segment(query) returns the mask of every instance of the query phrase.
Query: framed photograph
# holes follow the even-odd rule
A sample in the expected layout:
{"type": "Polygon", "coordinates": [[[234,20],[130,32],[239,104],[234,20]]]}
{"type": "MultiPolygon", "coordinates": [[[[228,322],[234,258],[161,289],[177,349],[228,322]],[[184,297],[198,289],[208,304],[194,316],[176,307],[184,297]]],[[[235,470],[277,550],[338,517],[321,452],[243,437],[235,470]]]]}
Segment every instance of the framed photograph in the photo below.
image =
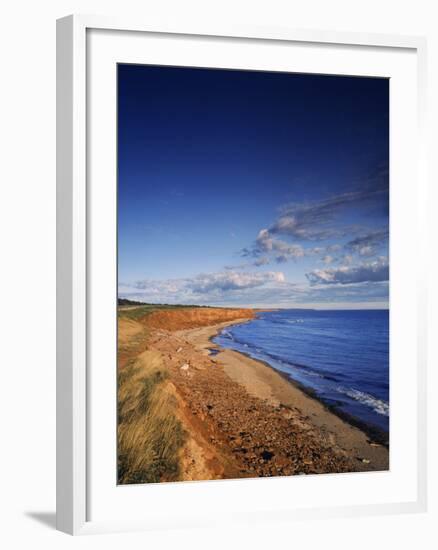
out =
{"type": "Polygon", "coordinates": [[[58,21],[57,46],[58,329],[57,386],[57,528],[72,534],[276,519],[422,511],[426,507],[425,398],[425,185],[422,135],[425,107],[425,42],[419,38],[272,29],[153,29],[136,22],[72,15],[58,21]]]}

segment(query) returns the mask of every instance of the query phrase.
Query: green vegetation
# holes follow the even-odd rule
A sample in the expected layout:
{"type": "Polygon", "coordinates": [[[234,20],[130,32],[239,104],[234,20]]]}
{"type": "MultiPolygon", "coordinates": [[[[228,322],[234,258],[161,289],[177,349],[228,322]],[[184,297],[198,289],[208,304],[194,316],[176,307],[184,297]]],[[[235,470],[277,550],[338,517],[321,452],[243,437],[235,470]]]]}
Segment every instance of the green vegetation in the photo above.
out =
{"type": "Polygon", "coordinates": [[[134,301],[127,299],[122,298],[118,298],[118,306],[142,306],[160,309],[165,308],[171,309],[176,308],[191,308],[196,307],[205,308],[212,307],[207,305],[201,305],[191,304],[187,305],[183,304],[165,304],[149,303],[134,301]]]}
{"type": "Polygon", "coordinates": [[[126,318],[134,320],[138,320],[151,313],[155,311],[182,309],[195,308],[209,308],[210,306],[182,305],[158,304],[144,304],[138,305],[134,304],[125,304],[119,305],[118,310],[118,314],[119,318],[126,318]]]}
{"type": "Polygon", "coordinates": [[[134,320],[140,319],[150,313],[159,309],[168,309],[162,306],[148,305],[143,305],[139,306],[120,307],[119,305],[118,312],[118,318],[126,318],[134,320]]]}
{"type": "Polygon", "coordinates": [[[128,299],[118,298],[118,316],[121,318],[126,318],[134,320],[137,320],[154,311],[163,310],[188,309],[189,308],[209,308],[212,306],[202,306],[193,304],[189,305],[173,304],[161,304],[145,303],[136,301],[132,301],[128,299]]]}
{"type": "Polygon", "coordinates": [[[118,305],[121,306],[127,306],[140,305],[144,305],[144,303],[143,302],[135,301],[127,299],[122,298],[118,298],[118,305]]]}

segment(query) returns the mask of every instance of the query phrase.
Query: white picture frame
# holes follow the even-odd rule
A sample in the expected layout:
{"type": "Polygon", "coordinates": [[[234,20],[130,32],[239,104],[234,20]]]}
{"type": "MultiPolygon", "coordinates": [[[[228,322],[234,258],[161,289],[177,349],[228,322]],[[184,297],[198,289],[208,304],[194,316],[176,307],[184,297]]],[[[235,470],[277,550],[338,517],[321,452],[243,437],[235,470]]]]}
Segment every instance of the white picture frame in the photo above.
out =
{"type": "MultiPolygon", "coordinates": [[[[413,230],[418,246],[418,264],[411,276],[417,280],[417,287],[404,290],[412,295],[412,306],[416,312],[415,334],[411,334],[416,358],[414,369],[416,405],[415,420],[415,471],[410,467],[415,478],[415,496],[399,500],[395,498],[373,503],[342,504],[330,507],[317,503],[313,506],[284,506],[270,510],[262,510],[246,506],[245,513],[235,516],[237,521],[255,521],[275,519],[311,518],[422,511],[426,509],[426,300],[424,238],[426,230],[425,179],[425,148],[422,134],[425,115],[425,40],[418,37],[340,33],[336,32],[263,28],[178,28],[170,27],[152,28],[142,22],[102,17],[74,15],[58,20],[57,29],[57,529],[72,534],[79,534],[185,525],[187,520],[158,505],[154,519],[137,517],[130,519],[109,515],[103,519],[90,518],[90,446],[89,415],[94,397],[90,389],[90,317],[89,228],[93,226],[93,210],[89,205],[90,147],[88,140],[90,70],[88,32],[95,30],[111,33],[134,33],[138,36],[155,35],[186,39],[193,37],[220,39],[224,44],[257,41],[272,44],[317,44],[322,48],[336,45],[368,48],[376,53],[387,51],[409,51],[416,59],[416,79],[414,83],[418,104],[415,122],[420,130],[415,136],[416,149],[413,153],[417,179],[411,190],[417,201],[416,217],[418,224],[413,230]]],[[[250,487],[235,481],[221,484],[222,498],[231,498],[250,487]]],[[[284,478],[263,481],[265,487],[275,485],[274,491],[279,491],[284,478]]],[[[226,510],[221,514],[216,513],[210,522],[232,521],[226,510]]],[[[192,525],[207,525],[211,520],[206,516],[193,519],[192,525]]],[[[220,485],[216,483],[203,489],[203,499],[216,488],[220,485]]],[[[168,489],[156,485],[154,494],[168,489]]],[[[192,498],[196,498],[194,484],[187,484],[192,486],[192,498]]]]}

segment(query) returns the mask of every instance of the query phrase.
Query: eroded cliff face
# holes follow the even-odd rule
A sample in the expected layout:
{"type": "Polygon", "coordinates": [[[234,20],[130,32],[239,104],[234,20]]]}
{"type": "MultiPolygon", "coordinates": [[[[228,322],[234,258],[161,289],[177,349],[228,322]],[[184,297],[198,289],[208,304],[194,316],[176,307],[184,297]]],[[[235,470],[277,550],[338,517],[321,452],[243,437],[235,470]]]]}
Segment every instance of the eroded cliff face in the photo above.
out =
{"type": "Polygon", "coordinates": [[[252,309],[199,308],[185,308],[181,309],[157,311],[152,312],[143,318],[141,322],[148,327],[152,328],[172,331],[202,327],[239,319],[252,319],[256,315],[252,309]]]}

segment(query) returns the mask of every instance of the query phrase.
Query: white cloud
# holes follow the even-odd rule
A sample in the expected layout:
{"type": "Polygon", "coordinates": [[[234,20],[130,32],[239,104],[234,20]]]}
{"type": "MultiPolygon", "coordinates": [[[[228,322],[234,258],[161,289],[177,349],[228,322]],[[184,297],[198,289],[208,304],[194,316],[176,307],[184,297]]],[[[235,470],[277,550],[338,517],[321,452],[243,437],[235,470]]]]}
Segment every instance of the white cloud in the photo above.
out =
{"type": "Polygon", "coordinates": [[[373,247],[369,246],[362,246],[357,249],[358,254],[362,256],[370,256],[374,254],[374,250],[373,247]]]}
{"type": "Polygon", "coordinates": [[[228,298],[232,300],[236,297],[241,297],[251,290],[257,288],[271,289],[286,284],[284,273],[279,271],[259,272],[225,271],[215,273],[201,274],[188,278],[161,280],[154,280],[148,279],[129,284],[120,284],[119,293],[120,297],[134,298],[153,303],[208,303],[228,298]]]}
{"type": "Polygon", "coordinates": [[[324,255],[322,261],[326,263],[331,263],[336,260],[328,253],[332,252],[336,252],[343,248],[341,245],[337,244],[307,248],[303,248],[300,244],[290,244],[272,235],[269,229],[261,229],[256,239],[254,249],[244,249],[242,256],[250,256],[257,257],[262,253],[268,255],[261,257],[252,263],[252,265],[259,266],[269,264],[271,258],[278,263],[285,263],[292,259],[295,260],[308,256],[324,255]]]}
{"type": "Polygon", "coordinates": [[[325,264],[331,264],[334,260],[334,259],[331,255],[327,255],[323,257],[322,260],[325,264]]]}
{"type": "Polygon", "coordinates": [[[264,285],[270,282],[284,282],[285,278],[283,272],[261,272],[257,273],[247,272],[232,272],[223,272],[199,275],[191,279],[186,280],[186,287],[196,293],[205,293],[219,291],[231,291],[240,289],[251,288],[264,285]]]}
{"type": "Polygon", "coordinates": [[[259,233],[256,240],[256,246],[255,255],[260,252],[268,253],[272,252],[276,254],[275,258],[277,262],[281,263],[290,259],[296,259],[304,256],[305,252],[301,245],[291,244],[288,243],[279,239],[273,238],[268,229],[262,229],[259,233]]]}
{"type": "Polygon", "coordinates": [[[311,285],[322,284],[320,285],[345,284],[359,283],[366,282],[376,282],[387,281],[389,278],[389,265],[386,258],[381,257],[378,260],[356,266],[343,266],[335,268],[329,268],[315,271],[305,274],[311,285]]]}
{"type": "Polygon", "coordinates": [[[377,205],[381,206],[388,198],[388,168],[382,167],[378,174],[372,175],[367,182],[362,182],[361,187],[356,190],[336,195],[317,201],[289,204],[283,207],[280,217],[276,221],[269,229],[271,234],[287,235],[300,240],[322,240],[338,236],[345,236],[350,229],[341,221],[342,215],[345,211],[355,209],[363,210],[368,209],[373,210],[377,205]]]}
{"type": "Polygon", "coordinates": [[[361,181],[359,188],[356,184],[352,191],[333,195],[320,200],[290,203],[282,207],[277,217],[271,225],[260,230],[253,244],[241,250],[241,256],[257,258],[263,255],[278,263],[283,263],[291,259],[296,259],[314,255],[320,255],[327,259],[332,253],[338,253],[342,249],[350,253],[366,257],[385,253],[383,247],[388,238],[388,230],[384,228],[374,231],[351,223],[353,211],[357,219],[366,219],[369,213],[380,212],[383,223],[388,215],[388,170],[383,166],[378,171],[361,181]],[[330,244],[326,241],[342,239],[342,244],[339,242],[330,244]],[[307,245],[311,242],[320,244],[312,248],[307,245]],[[307,242],[306,248],[300,245],[307,242]],[[356,234],[361,236],[352,239],[356,234]]]}
{"type": "MultiPolygon", "coordinates": [[[[388,294],[388,282],[356,282],[336,284],[332,275],[332,283],[318,280],[313,283],[289,283],[282,272],[271,271],[266,273],[242,272],[200,274],[190,278],[172,279],[160,281],[154,280],[145,280],[132,284],[120,284],[118,296],[152,303],[188,304],[228,306],[269,307],[299,307],[305,305],[312,307],[317,304],[332,307],[349,302],[353,304],[362,304],[368,301],[375,303],[387,304],[388,294]]],[[[349,280],[359,277],[344,267],[342,271],[349,280]]],[[[325,269],[318,273],[326,273],[331,270],[325,269]]]]}
{"type": "Polygon", "coordinates": [[[389,235],[389,231],[386,229],[379,229],[379,230],[370,232],[364,235],[362,235],[348,242],[345,246],[346,249],[350,251],[358,254],[362,256],[370,256],[376,253],[376,249],[383,246],[387,243],[389,235]]]}
{"type": "Polygon", "coordinates": [[[263,256],[253,262],[254,265],[256,266],[260,266],[269,264],[270,262],[269,258],[268,258],[265,256],[263,256]]]}

